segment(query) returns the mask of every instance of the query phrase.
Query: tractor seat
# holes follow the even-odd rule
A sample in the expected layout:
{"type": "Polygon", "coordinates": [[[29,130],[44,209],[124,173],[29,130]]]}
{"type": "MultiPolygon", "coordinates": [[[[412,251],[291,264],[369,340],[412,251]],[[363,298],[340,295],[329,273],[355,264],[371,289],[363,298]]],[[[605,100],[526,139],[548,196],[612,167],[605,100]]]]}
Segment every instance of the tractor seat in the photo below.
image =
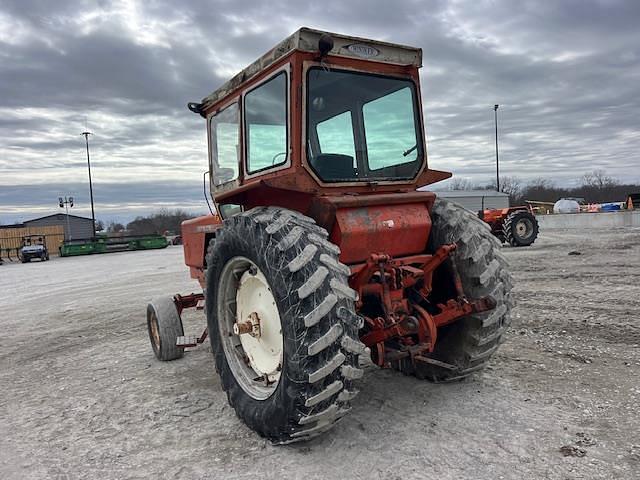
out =
{"type": "Polygon", "coordinates": [[[352,179],[356,180],[356,171],[353,166],[354,161],[352,156],[339,154],[321,154],[311,159],[311,164],[321,178],[326,181],[352,179]]]}

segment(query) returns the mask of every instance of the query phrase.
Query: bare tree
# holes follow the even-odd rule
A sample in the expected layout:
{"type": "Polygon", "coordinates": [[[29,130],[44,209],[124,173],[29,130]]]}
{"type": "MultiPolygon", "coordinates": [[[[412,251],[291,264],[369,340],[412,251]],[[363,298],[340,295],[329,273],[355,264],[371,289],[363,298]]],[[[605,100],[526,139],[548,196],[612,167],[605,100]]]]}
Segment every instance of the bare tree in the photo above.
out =
{"type": "Polygon", "coordinates": [[[112,221],[108,224],[107,228],[107,232],[110,233],[118,233],[124,230],[125,230],[125,226],[123,224],[116,222],[112,221]]]}
{"type": "Polygon", "coordinates": [[[501,177],[501,191],[509,195],[510,202],[511,206],[520,203],[521,198],[522,194],[522,184],[520,180],[516,177],[509,176],[511,177],[501,177]]]}
{"type": "Polygon", "coordinates": [[[456,177],[449,182],[448,189],[453,191],[466,190],[473,190],[474,186],[471,181],[466,178],[462,177],[456,177]]]}
{"type": "MultiPolygon", "coordinates": [[[[521,180],[519,178],[511,176],[506,176],[504,177],[500,177],[500,191],[509,195],[511,205],[516,205],[521,202],[523,189],[521,180]]],[[[491,190],[496,190],[496,186],[495,182],[491,182],[485,188],[491,190]]]]}
{"type": "Polygon", "coordinates": [[[537,177],[527,183],[527,188],[529,189],[546,190],[554,188],[554,182],[550,179],[542,177],[537,177]]]}
{"type": "Polygon", "coordinates": [[[548,202],[555,202],[562,196],[566,196],[565,189],[558,188],[551,179],[549,179],[542,177],[538,177],[528,182],[526,186],[522,190],[522,201],[526,200],[530,200],[548,202]]]}
{"type": "Polygon", "coordinates": [[[166,209],[162,209],[158,212],[145,217],[140,216],[128,223],[126,229],[134,234],[165,234],[165,232],[179,233],[181,230],[181,224],[183,221],[194,217],[194,215],[180,209],[172,210],[166,209]]]}
{"type": "Polygon", "coordinates": [[[595,188],[599,189],[603,189],[611,187],[617,185],[618,183],[613,177],[607,176],[603,170],[594,170],[594,171],[586,173],[581,178],[583,186],[595,188]]]}

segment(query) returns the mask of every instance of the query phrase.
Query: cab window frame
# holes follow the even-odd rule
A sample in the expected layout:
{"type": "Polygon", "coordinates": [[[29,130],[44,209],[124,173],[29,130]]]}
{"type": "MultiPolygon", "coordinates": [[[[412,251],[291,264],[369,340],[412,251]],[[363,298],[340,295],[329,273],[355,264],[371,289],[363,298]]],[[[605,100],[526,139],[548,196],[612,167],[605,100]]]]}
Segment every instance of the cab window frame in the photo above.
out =
{"type": "Polygon", "coordinates": [[[411,101],[413,108],[414,129],[416,136],[416,150],[417,156],[413,163],[415,162],[415,168],[410,175],[398,177],[369,177],[369,174],[383,171],[386,167],[375,169],[370,168],[368,157],[368,148],[364,124],[363,109],[365,103],[359,101],[356,108],[344,110],[352,112],[353,132],[355,142],[356,156],[355,163],[368,175],[362,179],[346,179],[342,180],[324,179],[316,170],[310,159],[310,148],[314,150],[320,147],[316,127],[318,123],[313,123],[310,118],[311,114],[310,100],[311,86],[310,76],[314,70],[322,70],[323,66],[316,62],[305,62],[303,69],[303,136],[301,144],[303,153],[303,165],[320,184],[329,186],[360,185],[373,182],[383,184],[406,184],[418,177],[427,167],[426,143],[418,83],[414,78],[398,74],[386,74],[342,66],[330,69],[331,72],[336,72],[394,80],[398,80],[406,82],[411,94],[411,101]]]}
{"type": "Polygon", "coordinates": [[[242,160],[241,144],[242,140],[242,125],[240,99],[237,97],[231,101],[218,109],[207,118],[207,123],[209,154],[209,170],[211,187],[216,191],[223,190],[232,184],[237,184],[242,174],[241,166],[242,160]],[[213,136],[214,130],[212,126],[214,120],[232,108],[236,108],[237,120],[237,135],[236,156],[236,168],[235,177],[224,182],[216,183],[218,175],[215,175],[216,170],[220,168],[218,161],[219,154],[218,149],[218,141],[217,131],[215,142],[213,136]],[[217,167],[214,168],[214,152],[215,150],[216,162],[217,167]]]}
{"type": "Polygon", "coordinates": [[[242,153],[243,179],[249,179],[291,167],[292,146],[291,143],[291,113],[290,109],[291,99],[291,65],[288,63],[279,68],[263,79],[258,83],[243,91],[241,97],[241,118],[242,140],[243,144],[242,153]],[[255,170],[251,171],[249,161],[249,131],[247,122],[246,107],[246,96],[250,94],[284,73],[285,85],[284,105],[286,118],[285,129],[285,139],[286,155],[283,161],[255,170]]]}

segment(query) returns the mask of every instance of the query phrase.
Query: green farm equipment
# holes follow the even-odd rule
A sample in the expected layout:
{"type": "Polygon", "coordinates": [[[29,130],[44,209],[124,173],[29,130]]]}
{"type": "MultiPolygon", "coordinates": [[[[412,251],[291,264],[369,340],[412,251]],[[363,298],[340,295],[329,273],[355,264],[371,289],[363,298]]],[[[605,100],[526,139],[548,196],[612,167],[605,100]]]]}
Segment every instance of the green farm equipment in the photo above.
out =
{"type": "Polygon", "coordinates": [[[154,234],[150,235],[138,235],[113,237],[99,236],[95,238],[64,241],[59,250],[62,257],[114,252],[157,249],[165,248],[168,246],[168,242],[164,236],[154,234]]]}

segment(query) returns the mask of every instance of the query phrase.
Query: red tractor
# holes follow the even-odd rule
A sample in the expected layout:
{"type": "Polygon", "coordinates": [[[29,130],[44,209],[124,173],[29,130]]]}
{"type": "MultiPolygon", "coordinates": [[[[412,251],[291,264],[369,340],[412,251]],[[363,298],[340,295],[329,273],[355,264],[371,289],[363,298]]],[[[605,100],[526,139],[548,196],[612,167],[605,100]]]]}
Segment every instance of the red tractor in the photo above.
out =
{"type": "Polygon", "coordinates": [[[367,353],[374,364],[431,381],[456,381],[484,367],[499,345],[510,321],[512,279],[498,242],[486,224],[471,212],[416,188],[451,177],[450,173],[428,169],[418,69],[422,61],[421,49],[310,30],[303,27],[190,109],[206,119],[212,197],[218,213],[182,223],[185,261],[204,292],[153,300],[147,311],[150,341],[157,357],[163,361],[180,358],[184,350],[210,339],[215,366],[231,406],[247,425],[276,444],[306,440],[325,432],[350,410],[362,372],[359,356],[367,353]],[[180,313],[191,306],[206,310],[207,328],[200,337],[184,337],[180,313]]]}
{"type": "Polygon", "coordinates": [[[527,246],[533,244],[537,237],[539,232],[539,226],[537,220],[530,207],[524,206],[519,206],[500,209],[489,209],[481,210],[477,215],[490,226],[492,232],[501,242],[505,242],[514,247],[527,246]]]}

